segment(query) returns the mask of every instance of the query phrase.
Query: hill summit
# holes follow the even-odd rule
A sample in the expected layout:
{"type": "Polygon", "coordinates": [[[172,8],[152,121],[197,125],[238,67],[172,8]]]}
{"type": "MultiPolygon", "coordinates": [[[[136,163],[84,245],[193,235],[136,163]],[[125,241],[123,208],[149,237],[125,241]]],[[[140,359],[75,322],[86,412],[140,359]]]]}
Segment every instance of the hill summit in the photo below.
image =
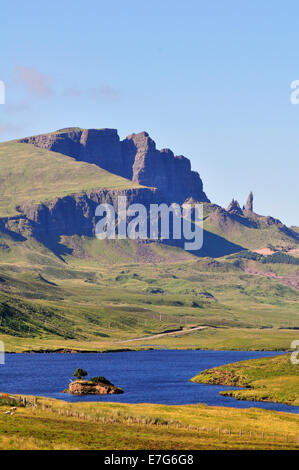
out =
{"type": "Polygon", "coordinates": [[[183,202],[188,198],[193,198],[197,201],[210,202],[203,190],[203,184],[199,174],[191,169],[191,164],[189,159],[181,155],[177,156],[169,149],[158,150],[155,143],[149,136],[147,132],[134,133],[121,141],[116,129],[94,129],[66,128],[55,132],[21,139],[20,143],[28,143],[40,148],[70,156],[77,160],[94,164],[105,170],[123,177],[143,186],[156,187],[160,192],[163,200],[171,202],[183,202]]]}

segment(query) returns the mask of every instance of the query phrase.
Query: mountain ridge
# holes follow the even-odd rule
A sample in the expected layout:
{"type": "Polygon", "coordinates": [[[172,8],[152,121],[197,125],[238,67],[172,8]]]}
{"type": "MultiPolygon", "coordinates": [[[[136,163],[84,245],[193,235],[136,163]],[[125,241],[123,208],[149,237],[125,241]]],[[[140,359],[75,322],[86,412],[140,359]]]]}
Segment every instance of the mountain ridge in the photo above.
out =
{"type": "Polygon", "coordinates": [[[133,133],[121,142],[116,129],[91,129],[67,128],[55,132],[19,139],[20,143],[32,144],[37,147],[70,156],[77,160],[95,164],[103,169],[128,179],[134,183],[159,189],[163,198],[170,202],[184,202],[187,198],[191,197],[201,202],[210,202],[203,190],[203,183],[198,173],[191,170],[190,160],[181,155],[175,156],[170,149],[157,150],[155,142],[150,138],[147,132],[133,133]]]}
{"type": "MultiPolygon", "coordinates": [[[[202,202],[204,206],[204,247],[195,255],[219,257],[247,249],[265,249],[271,242],[275,249],[296,249],[299,242],[297,231],[288,228],[277,219],[261,216],[254,212],[252,191],[243,209],[234,198],[227,209],[210,202],[203,190],[203,184],[198,174],[192,171],[190,162],[186,157],[174,155],[169,149],[157,150],[155,143],[146,132],[131,135],[121,141],[115,129],[98,129],[67,128],[49,133],[0,144],[0,162],[2,177],[2,193],[0,197],[0,225],[4,231],[17,237],[32,236],[47,244],[51,237],[56,240],[56,253],[60,251],[59,237],[76,235],[93,236],[95,224],[95,207],[102,202],[110,202],[117,213],[117,196],[126,195],[129,204],[143,203],[148,209],[151,203],[190,202],[202,202]],[[107,170],[113,168],[113,173],[107,170]],[[173,171],[177,167],[179,171],[173,171]]],[[[180,247],[184,244],[170,239],[169,243],[180,247]]]]}
{"type": "Polygon", "coordinates": [[[57,131],[41,138],[39,146],[29,142],[13,141],[0,145],[0,333],[11,351],[69,348],[100,350],[117,347],[115,341],[144,336],[167,330],[209,325],[205,331],[186,334],[183,341],[174,337],[162,340],[177,345],[191,345],[194,337],[195,346],[258,348],[288,348],[294,333],[292,329],[298,326],[298,265],[291,256],[299,256],[299,227],[288,228],[278,220],[254,213],[252,193],[244,207],[234,200],[227,209],[210,202],[204,193],[201,178],[193,175],[189,160],[184,157],[175,157],[169,149],[158,151],[147,133],[133,134],[120,143],[116,132],[108,133],[118,149],[125,146],[109,158],[109,152],[97,153],[87,133],[81,143],[83,130],[76,128],[57,131]],[[160,240],[98,240],[94,235],[96,205],[103,202],[112,204],[116,211],[118,195],[126,195],[129,203],[142,203],[148,208],[151,203],[202,202],[204,211],[204,244],[200,252],[185,252],[178,240],[169,240],[167,245],[160,240]],[[127,156],[127,168],[122,167],[123,177],[98,166],[102,157],[111,165],[123,155],[127,156]],[[71,153],[69,145],[78,150],[77,139],[84,152],[73,156],[58,151],[71,153]],[[75,134],[75,142],[64,142],[71,132],[75,134]],[[277,251],[277,257],[263,256],[277,251]],[[58,144],[56,151],[49,149],[58,144]]]}

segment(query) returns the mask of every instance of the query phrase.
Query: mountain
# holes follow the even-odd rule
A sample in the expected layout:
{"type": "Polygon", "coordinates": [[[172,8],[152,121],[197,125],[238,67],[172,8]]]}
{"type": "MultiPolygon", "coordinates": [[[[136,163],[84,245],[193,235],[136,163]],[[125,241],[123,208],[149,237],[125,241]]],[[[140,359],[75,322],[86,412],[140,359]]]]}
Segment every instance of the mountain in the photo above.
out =
{"type": "Polygon", "coordinates": [[[88,162],[108,171],[128,179],[135,183],[160,189],[162,199],[172,202],[184,202],[189,196],[198,201],[209,201],[203,190],[203,185],[198,173],[191,170],[190,160],[181,155],[176,157],[170,149],[157,150],[155,143],[146,132],[130,135],[121,142],[115,129],[76,129],[63,129],[54,133],[30,137],[20,140],[21,143],[32,144],[38,148],[45,149],[72,157],[79,161],[88,162]]]}
{"type": "MultiPolygon", "coordinates": [[[[253,212],[253,193],[250,194],[243,211],[235,199],[226,210],[210,202],[203,190],[203,183],[198,173],[191,170],[191,162],[184,156],[175,156],[170,149],[157,150],[154,142],[146,132],[131,135],[121,141],[115,129],[92,129],[68,128],[54,132],[0,144],[1,186],[0,209],[0,228],[22,235],[24,227],[31,232],[33,237],[45,243],[59,243],[60,236],[79,235],[93,236],[95,224],[94,214],[96,206],[101,202],[108,202],[113,205],[117,213],[117,199],[119,195],[126,195],[129,203],[141,203],[148,207],[151,203],[195,201],[204,203],[205,219],[204,245],[201,251],[195,254],[217,257],[247,249],[262,249],[272,242],[275,246],[296,248],[298,241],[298,233],[286,227],[279,221],[270,217],[259,216],[253,212]]],[[[184,242],[171,240],[172,244],[182,247],[184,242]]]]}
{"type": "Polygon", "coordinates": [[[226,210],[208,200],[199,174],[191,170],[191,162],[184,156],[175,156],[170,149],[159,150],[146,132],[132,134],[121,141],[115,129],[90,129],[71,128],[0,144],[0,336],[12,350],[76,347],[84,349],[117,348],[115,341],[195,325],[208,325],[216,330],[200,333],[200,340],[223,347],[223,334],[219,328],[227,328],[233,345],[237,328],[239,338],[251,338],[242,347],[288,347],[291,332],[273,334],[267,342],[265,328],[283,328],[298,325],[297,305],[299,282],[298,256],[299,228],[289,228],[276,219],[255,214],[253,193],[243,207],[234,198],[226,210]],[[99,240],[94,237],[95,209],[100,202],[108,202],[116,208],[118,195],[126,195],[129,203],[141,203],[148,207],[151,203],[174,202],[202,202],[204,206],[204,243],[201,250],[189,253],[183,250],[181,240],[171,240],[163,243],[149,240],[99,240]]]}

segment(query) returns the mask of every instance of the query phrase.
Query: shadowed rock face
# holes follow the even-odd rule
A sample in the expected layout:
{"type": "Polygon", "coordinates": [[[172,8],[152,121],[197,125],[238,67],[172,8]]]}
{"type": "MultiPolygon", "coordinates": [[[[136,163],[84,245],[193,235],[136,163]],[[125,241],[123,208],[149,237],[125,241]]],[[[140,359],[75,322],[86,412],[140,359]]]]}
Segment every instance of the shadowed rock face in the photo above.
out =
{"type": "MultiPolygon", "coordinates": [[[[63,234],[71,236],[75,234],[79,235],[94,236],[95,220],[95,211],[98,204],[105,203],[112,205],[117,213],[118,209],[118,196],[126,196],[129,204],[139,203],[148,208],[151,203],[158,203],[161,197],[156,190],[149,188],[134,188],[136,189],[118,190],[107,190],[89,191],[85,193],[75,194],[54,199],[44,203],[23,205],[20,209],[23,216],[30,220],[31,228],[35,237],[39,239],[45,237],[58,237],[63,234]]],[[[16,220],[16,225],[19,225],[20,220],[16,220]]],[[[19,229],[15,229],[19,234],[19,229]]]]}
{"type": "Polygon", "coordinates": [[[227,212],[238,215],[243,215],[243,212],[237,200],[233,199],[229,205],[226,210],[227,212]]]}
{"type": "Polygon", "coordinates": [[[33,144],[38,147],[70,156],[78,160],[95,164],[108,171],[119,175],[145,186],[155,187],[159,189],[164,200],[182,202],[191,197],[198,201],[209,201],[203,190],[202,180],[197,172],[192,171],[190,161],[183,156],[175,156],[170,149],[157,150],[155,143],[146,132],[130,135],[121,142],[115,129],[65,129],[55,133],[29,137],[20,141],[33,144]]]}
{"type": "Polygon", "coordinates": [[[249,212],[253,212],[253,194],[251,191],[250,193],[247,200],[245,208],[245,210],[249,212]]]}
{"type": "Polygon", "coordinates": [[[198,201],[209,201],[203,191],[203,185],[200,177],[198,173],[191,170],[190,160],[182,156],[175,156],[170,149],[157,150],[155,143],[146,132],[137,134],[133,134],[127,137],[122,143],[124,161],[129,163],[129,167],[127,175],[134,182],[147,186],[151,186],[159,188],[168,200],[182,202],[191,197],[198,201]]]}
{"type": "Polygon", "coordinates": [[[38,147],[73,157],[77,160],[95,164],[106,170],[117,174],[122,175],[123,171],[122,159],[120,141],[119,137],[115,129],[72,129],[68,129],[53,133],[40,135],[22,139],[21,142],[33,144],[38,147]]]}

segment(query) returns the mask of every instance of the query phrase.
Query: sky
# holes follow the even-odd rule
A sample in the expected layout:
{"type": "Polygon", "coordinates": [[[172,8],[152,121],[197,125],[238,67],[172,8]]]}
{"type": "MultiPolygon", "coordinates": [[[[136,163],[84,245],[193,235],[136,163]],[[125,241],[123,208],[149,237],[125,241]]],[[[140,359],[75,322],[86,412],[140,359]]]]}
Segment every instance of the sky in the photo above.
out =
{"type": "Polygon", "coordinates": [[[291,83],[299,78],[299,32],[298,23],[299,5],[297,1],[215,0],[152,0],[148,2],[138,0],[84,0],[53,0],[49,2],[12,0],[1,4],[0,55],[0,79],[5,85],[5,104],[0,104],[0,142],[72,126],[88,128],[117,128],[121,139],[133,132],[147,131],[160,148],[170,148],[177,154],[182,154],[191,159],[192,168],[200,173],[207,195],[213,202],[226,207],[233,197],[244,204],[250,191],[254,193],[255,212],[276,217],[288,225],[299,225],[298,205],[299,181],[299,105],[290,103],[291,83]]]}

